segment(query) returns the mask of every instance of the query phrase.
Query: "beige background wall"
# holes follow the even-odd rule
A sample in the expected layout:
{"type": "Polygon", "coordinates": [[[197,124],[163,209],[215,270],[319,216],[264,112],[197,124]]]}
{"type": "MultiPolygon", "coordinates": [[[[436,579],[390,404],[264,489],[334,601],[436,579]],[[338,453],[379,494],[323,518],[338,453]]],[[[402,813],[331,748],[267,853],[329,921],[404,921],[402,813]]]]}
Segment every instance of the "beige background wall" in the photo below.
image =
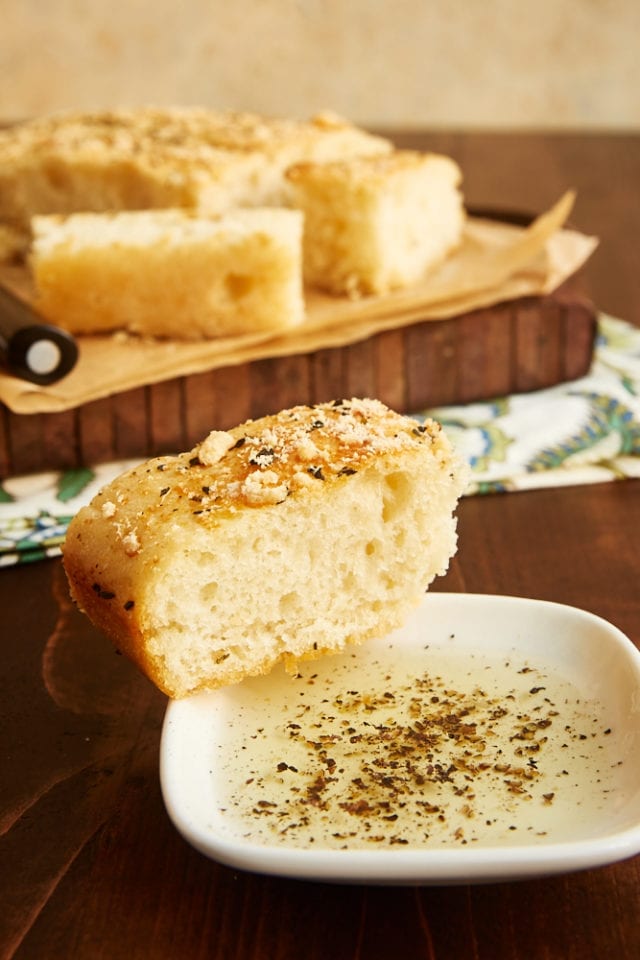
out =
{"type": "Polygon", "coordinates": [[[146,103],[190,103],[302,116],[327,106],[368,125],[457,127],[636,128],[640,125],[640,2],[636,0],[181,0],[0,0],[0,119],[14,119],[52,110],[146,103]]]}

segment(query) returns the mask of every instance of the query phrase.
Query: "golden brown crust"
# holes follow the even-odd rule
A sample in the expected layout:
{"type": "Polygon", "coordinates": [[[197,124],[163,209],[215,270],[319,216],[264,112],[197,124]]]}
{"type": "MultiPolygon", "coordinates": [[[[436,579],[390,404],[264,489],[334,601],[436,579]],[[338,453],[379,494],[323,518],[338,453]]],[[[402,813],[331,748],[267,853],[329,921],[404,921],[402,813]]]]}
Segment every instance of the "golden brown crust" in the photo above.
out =
{"type": "MultiPolygon", "coordinates": [[[[156,515],[168,520],[176,514],[190,513],[206,526],[214,526],[238,510],[274,505],[292,496],[303,496],[356,473],[373,460],[396,456],[427,441],[436,456],[441,445],[443,458],[448,450],[438,424],[431,420],[421,424],[389,410],[376,400],[354,399],[310,406],[301,406],[237,426],[229,431],[215,431],[191,451],[180,455],[155,458],[121,478],[118,484],[123,495],[139,497],[144,506],[144,522],[156,515]]],[[[121,527],[123,546],[129,555],[135,554],[142,532],[121,527]]],[[[108,502],[101,505],[104,517],[120,524],[118,505],[108,502]]]]}

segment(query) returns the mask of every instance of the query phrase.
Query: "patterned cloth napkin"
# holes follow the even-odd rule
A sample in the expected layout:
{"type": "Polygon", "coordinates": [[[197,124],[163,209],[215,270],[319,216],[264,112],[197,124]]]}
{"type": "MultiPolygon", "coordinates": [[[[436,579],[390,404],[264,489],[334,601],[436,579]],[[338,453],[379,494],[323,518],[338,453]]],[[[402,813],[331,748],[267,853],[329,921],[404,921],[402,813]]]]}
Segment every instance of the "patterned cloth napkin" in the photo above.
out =
{"type": "MultiPolygon", "coordinates": [[[[420,422],[430,415],[441,422],[459,451],[471,464],[471,481],[466,495],[602,482],[640,476],[640,329],[601,313],[594,360],[589,374],[579,380],[531,393],[498,398],[491,401],[417,411],[412,414],[420,422]]],[[[0,485],[0,567],[59,555],[69,521],[80,507],[89,501],[107,481],[138,461],[129,460],[90,468],[6,479],[0,485]]]]}

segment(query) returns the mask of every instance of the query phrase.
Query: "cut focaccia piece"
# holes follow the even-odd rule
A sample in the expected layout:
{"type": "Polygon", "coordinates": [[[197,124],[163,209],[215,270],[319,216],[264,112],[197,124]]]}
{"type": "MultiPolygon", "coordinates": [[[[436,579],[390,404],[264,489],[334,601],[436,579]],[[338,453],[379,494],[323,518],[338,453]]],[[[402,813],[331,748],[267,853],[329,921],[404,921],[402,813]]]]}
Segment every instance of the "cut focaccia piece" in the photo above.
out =
{"type": "Polygon", "coordinates": [[[215,431],[190,453],[156,458],[123,474],[100,492],[71,522],[64,549],[64,562],[73,597],[91,620],[169,696],[179,697],[265,673],[277,663],[343,650],[347,644],[377,637],[401,625],[436,575],[444,573],[457,546],[454,509],[466,483],[466,473],[438,423],[401,416],[374,400],[351,399],[309,407],[296,407],[225,431],[215,431]]]}
{"type": "Polygon", "coordinates": [[[291,168],[287,174],[290,190],[290,202],[304,213],[304,270],[307,283],[338,295],[382,294],[407,286],[423,277],[428,270],[444,258],[460,243],[465,217],[462,195],[459,188],[461,173],[454,161],[444,156],[413,151],[397,151],[382,156],[357,158],[327,163],[302,163],[291,168]]]}
{"type": "Polygon", "coordinates": [[[31,263],[40,314],[72,333],[97,333],[121,329],[147,336],[193,339],[285,330],[301,323],[304,318],[302,275],[302,215],[296,211],[277,208],[239,209],[212,219],[179,210],[71,214],[67,217],[53,215],[34,218],[31,263]]]}

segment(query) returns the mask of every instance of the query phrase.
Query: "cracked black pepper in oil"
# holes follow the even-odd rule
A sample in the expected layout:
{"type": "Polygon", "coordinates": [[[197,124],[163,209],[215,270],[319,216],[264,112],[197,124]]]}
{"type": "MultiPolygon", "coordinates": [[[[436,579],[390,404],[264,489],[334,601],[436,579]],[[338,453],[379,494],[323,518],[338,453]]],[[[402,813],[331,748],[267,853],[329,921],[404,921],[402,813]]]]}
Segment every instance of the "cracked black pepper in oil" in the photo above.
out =
{"type": "Polygon", "coordinates": [[[365,648],[300,667],[293,677],[281,672],[244,684],[236,692],[231,726],[216,758],[223,788],[218,812],[225,829],[257,842],[292,846],[354,849],[513,844],[569,839],[581,822],[607,803],[617,761],[609,749],[610,732],[597,703],[584,701],[574,686],[514,657],[490,659],[466,652],[451,650],[396,650],[392,643],[371,657],[365,648]]]}

